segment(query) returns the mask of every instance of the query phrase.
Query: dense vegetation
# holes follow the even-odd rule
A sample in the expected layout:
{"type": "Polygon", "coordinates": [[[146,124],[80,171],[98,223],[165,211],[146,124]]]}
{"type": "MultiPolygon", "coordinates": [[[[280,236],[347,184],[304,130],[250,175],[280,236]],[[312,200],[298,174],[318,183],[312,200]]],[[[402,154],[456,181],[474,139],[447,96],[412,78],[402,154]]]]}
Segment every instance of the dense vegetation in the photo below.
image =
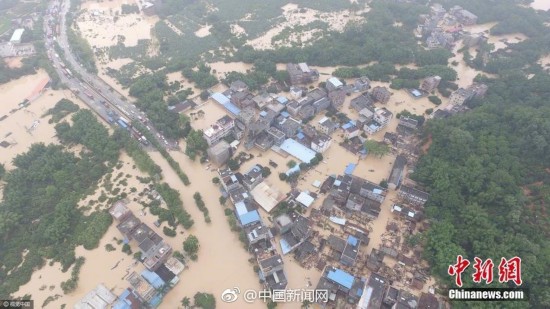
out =
{"type": "Polygon", "coordinates": [[[47,111],[44,115],[43,117],[50,115],[52,116],[50,120],[48,121],[57,123],[58,122],[63,118],[69,114],[78,111],[79,109],[78,105],[67,99],[61,99],[61,100],[57,102],[55,106],[47,111]]]}
{"type": "MultiPolygon", "coordinates": [[[[388,62],[395,64],[407,64],[415,61],[415,55],[418,50],[415,39],[411,34],[412,29],[416,27],[418,14],[427,12],[428,8],[424,6],[383,1],[374,1],[370,4],[371,10],[364,15],[367,23],[348,25],[344,33],[329,33],[314,43],[305,47],[283,47],[273,51],[256,51],[248,46],[242,47],[236,57],[240,60],[251,63],[258,58],[269,59],[277,63],[300,62],[307,62],[312,65],[328,66],[341,65],[354,66],[368,63],[373,61],[388,62]],[[395,22],[402,22],[402,27],[395,26],[395,22]]],[[[432,59],[437,63],[443,62],[440,57],[427,56],[423,55],[417,58],[419,63],[423,63],[432,59]]]]}
{"type": "Polygon", "coordinates": [[[199,247],[199,242],[197,237],[193,235],[189,235],[183,243],[183,248],[185,252],[189,255],[192,260],[196,260],[198,256],[197,255],[200,245],[199,247]]]}
{"type": "Polygon", "coordinates": [[[196,191],[193,197],[197,206],[202,213],[203,213],[206,224],[211,222],[210,216],[209,218],[209,213],[208,209],[205,204],[200,193],[196,191]]]}
{"type": "Polygon", "coordinates": [[[167,138],[178,138],[182,137],[182,129],[177,113],[173,113],[168,110],[166,102],[164,100],[164,91],[168,89],[168,85],[166,82],[166,76],[161,73],[144,75],[137,79],[132,85],[129,90],[129,94],[137,99],[136,104],[140,109],[146,113],[149,119],[157,129],[161,131],[167,138]]]}
{"type": "Polygon", "coordinates": [[[5,176],[4,198],[0,206],[0,234],[2,238],[0,245],[0,260],[2,264],[0,270],[0,298],[9,298],[9,294],[17,290],[19,286],[28,282],[33,271],[43,266],[46,259],[60,262],[65,272],[75,261],[74,247],[82,245],[89,250],[97,247],[101,238],[112,222],[112,217],[105,211],[97,211],[86,216],[76,206],[81,198],[93,192],[98,181],[109,169],[105,162],[115,162],[118,157],[118,146],[111,141],[106,129],[87,111],[80,111],[73,116],[73,126],[61,122],[56,126],[59,138],[65,143],[80,143],[86,147],[78,159],[74,154],[64,151],[62,146],[37,144],[32,145],[28,152],[17,156],[13,161],[15,168],[5,176]],[[24,260],[22,254],[26,252],[24,260]]]}
{"type": "MultiPolygon", "coordinates": [[[[541,308],[550,306],[548,274],[550,267],[549,219],[546,208],[550,199],[550,140],[550,107],[546,101],[550,91],[550,75],[538,74],[529,80],[519,71],[494,80],[483,79],[490,86],[486,100],[473,102],[472,106],[483,105],[464,115],[454,117],[449,120],[428,122],[429,132],[433,141],[427,155],[422,157],[414,173],[414,178],[425,184],[432,195],[425,208],[432,223],[426,235],[426,256],[432,265],[432,272],[449,285],[452,279],[447,274],[447,269],[460,253],[472,261],[474,256],[496,260],[518,256],[523,260],[522,268],[523,287],[530,289],[530,302],[514,304],[515,308],[541,308]]],[[[466,308],[464,303],[452,303],[457,308],[466,308]]],[[[472,285],[471,280],[466,280],[465,284],[472,285]]]]}
{"type": "Polygon", "coordinates": [[[183,203],[178,192],[165,183],[161,184],[156,184],[155,188],[163,198],[166,203],[168,208],[172,214],[172,216],[186,229],[190,229],[194,222],[190,215],[183,207],[183,203]]]}

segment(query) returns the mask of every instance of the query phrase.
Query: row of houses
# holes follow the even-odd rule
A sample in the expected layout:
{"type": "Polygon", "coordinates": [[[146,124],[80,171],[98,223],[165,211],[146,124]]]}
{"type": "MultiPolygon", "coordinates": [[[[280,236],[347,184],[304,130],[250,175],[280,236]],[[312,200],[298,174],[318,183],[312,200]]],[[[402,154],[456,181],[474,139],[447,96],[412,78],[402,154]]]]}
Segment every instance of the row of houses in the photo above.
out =
{"type": "Polygon", "coordinates": [[[172,250],[171,246],[164,242],[160,236],[144,223],[139,220],[126,205],[126,201],[122,200],[113,204],[109,211],[112,217],[118,222],[117,227],[124,237],[123,242],[127,244],[132,243],[138,246],[141,253],[141,260],[146,269],[140,273],[134,272],[130,273],[126,279],[130,286],[118,296],[114,295],[108,288],[101,284],[87,294],[75,304],[74,308],[82,309],[99,308],[131,309],[136,308],[155,308],[160,304],[164,295],[163,289],[167,286],[172,286],[180,281],[178,276],[185,268],[183,263],[171,256],[172,250]]]}
{"type": "Polygon", "coordinates": [[[226,190],[234,207],[234,213],[240,226],[245,234],[249,249],[254,255],[259,267],[258,276],[266,288],[273,289],[285,289],[287,282],[282,256],[277,251],[273,243],[273,232],[265,225],[260,216],[258,210],[258,205],[254,203],[254,194],[248,191],[256,189],[263,179],[260,166],[255,166],[244,175],[236,175],[228,169],[219,170],[222,187],[226,190]]]}
{"type": "Polygon", "coordinates": [[[426,46],[431,49],[436,48],[443,48],[452,49],[456,41],[463,36],[463,26],[468,26],[476,24],[478,17],[469,11],[459,6],[454,6],[447,12],[441,5],[436,3],[431,6],[431,11],[429,15],[421,15],[419,23],[416,30],[416,36],[419,38],[425,38],[426,46]]]}

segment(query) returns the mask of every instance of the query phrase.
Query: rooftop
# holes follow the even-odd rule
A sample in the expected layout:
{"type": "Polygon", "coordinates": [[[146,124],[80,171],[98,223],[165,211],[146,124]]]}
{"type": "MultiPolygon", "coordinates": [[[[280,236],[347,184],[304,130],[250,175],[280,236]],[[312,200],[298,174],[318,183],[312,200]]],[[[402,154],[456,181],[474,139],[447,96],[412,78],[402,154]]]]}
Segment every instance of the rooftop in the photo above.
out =
{"type": "Polygon", "coordinates": [[[333,269],[328,271],[328,273],[326,277],[336,283],[346,288],[347,289],[351,289],[353,285],[355,278],[354,276],[340,269],[335,268],[333,269]]]}
{"type": "Polygon", "coordinates": [[[309,163],[316,156],[316,152],[309,148],[301,144],[295,140],[288,138],[281,144],[280,148],[292,156],[305,163],[309,163]]]}
{"type": "Polygon", "coordinates": [[[25,30],[24,28],[19,28],[17,29],[16,29],[11,37],[10,42],[20,42],[21,40],[22,35],[25,30]]]}
{"type": "Polygon", "coordinates": [[[301,192],[296,199],[297,203],[298,202],[307,208],[308,207],[312,205],[315,199],[306,192],[301,192]]]}
{"type": "Polygon", "coordinates": [[[264,181],[259,184],[250,192],[255,202],[259,204],[266,212],[270,212],[278,203],[284,199],[284,195],[279,191],[276,188],[272,187],[264,181]]]}

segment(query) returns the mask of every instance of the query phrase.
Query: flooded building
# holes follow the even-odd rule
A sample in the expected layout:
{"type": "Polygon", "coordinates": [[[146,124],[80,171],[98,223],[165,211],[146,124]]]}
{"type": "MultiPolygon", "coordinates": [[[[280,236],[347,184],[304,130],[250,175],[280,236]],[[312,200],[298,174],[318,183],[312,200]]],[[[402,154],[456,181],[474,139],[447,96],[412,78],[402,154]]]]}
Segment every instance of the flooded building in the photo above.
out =
{"type": "Polygon", "coordinates": [[[365,279],[356,277],[340,269],[330,266],[326,266],[316,288],[318,290],[326,290],[329,292],[328,299],[328,304],[334,304],[337,300],[337,298],[341,298],[345,302],[352,304],[357,304],[362,296],[365,283],[365,279]]]}
{"type": "Polygon", "coordinates": [[[421,82],[420,89],[421,90],[427,93],[431,93],[433,91],[437,88],[441,80],[441,77],[439,76],[431,76],[426,78],[421,82]]]}
{"type": "Polygon", "coordinates": [[[381,104],[386,104],[389,100],[391,96],[391,92],[385,87],[377,86],[378,87],[374,87],[372,91],[372,97],[378,102],[383,103],[381,104]]]}
{"type": "Polygon", "coordinates": [[[365,108],[372,107],[374,103],[373,99],[371,97],[368,93],[365,93],[355,98],[350,101],[350,107],[353,108],[356,112],[360,112],[361,110],[365,108]]]}
{"type": "Polygon", "coordinates": [[[402,156],[403,155],[398,155],[395,161],[390,175],[388,179],[388,188],[391,189],[396,189],[400,185],[402,180],[404,176],[404,171],[407,161],[406,157],[402,156]]]}
{"type": "Polygon", "coordinates": [[[423,206],[427,201],[429,197],[429,194],[423,191],[408,186],[402,185],[404,186],[401,186],[398,192],[398,196],[403,199],[407,202],[413,205],[419,206],[423,206]]]}
{"type": "Polygon", "coordinates": [[[338,78],[334,77],[331,77],[327,79],[326,84],[326,89],[330,92],[338,89],[342,89],[344,85],[338,78]]]}
{"type": "Polygon", "coordinates": [[[365,76],[363,76],[355,80],[354,85],[356,91],[366,91],[370,89],[370,84],[371,82],[369,78],[365,76]]]}
{"type": "Polygon", "coordinates": [[[235,121],[230,117],[226,115],[216,121],[216,123],[209,128],[203,131],[203,135],[209,146],[211,146],[219,141],[225,137],[233,133],[233,129],[235,126],[235,121]]]}
{"type": "Polygon", "coordinates": [[[288,63],[286,67],[292,85],[307,84],[318,81],[319,79],[319,73],[317,70],[309,68],[306,63],[300,63],[298,64],[288,63]]]}
{"type": "Polygon", "coordinates": [[[318,123],[317,127],[318,128],[316,129],[325,134],[330,135],[338,128],[338,124],[334,122],[327,117],[323,117],[318,123]]]}
{"type": "Polygon", "coordinates": [[[220,141],[208,149],[207,151],[210,161],[219,166],[223,165],[229,159],[231,155],[231,147],[226,141],[222,140],[220,140],[220,141]]]}
{"type": "Polygon", "coordinates": [[[244,174],[243,175],[243,184],[248,190],[252,190],[255,186],[262,182],[264,178],[263,177],[262,172],[263,168],[260,164],[255,164],[249,171],[244,174]]]}
{"type": "Polygon", "coordinates": [[[389,284],[389,281],[385,278],[373,272],[370,276],[365,286],[363,296],[360,301],[359,308],[363,309],[372,308],[381,308],[386,288],[389,284]]]}
{"type": "Polygon", "coordinates": [[[275,221],[277,225],[280,229],[281,236],[280,243],[282,254],[285,255],[292,252],[308,239],[312,233],[311,227],[311,223],[309,219],[295,212],[288,214],[284,214],[276,218],[275,221]]]}
{"type": "Polygon", "coordinates": [[[96,288],[89,292],[73,306],[76,309],[90,309],[88,308],[97,309],[108,308],[117,300],[117,296],[112,293],[109,289],[102,284],[99,284],[96,288]]]}

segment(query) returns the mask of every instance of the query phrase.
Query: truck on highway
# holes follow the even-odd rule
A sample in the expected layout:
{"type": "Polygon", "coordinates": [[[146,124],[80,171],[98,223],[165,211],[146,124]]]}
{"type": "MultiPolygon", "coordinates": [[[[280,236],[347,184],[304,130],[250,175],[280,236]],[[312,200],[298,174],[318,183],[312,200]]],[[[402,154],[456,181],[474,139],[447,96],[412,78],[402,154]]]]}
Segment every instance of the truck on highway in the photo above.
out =
{"type": "Polygon", "coordinates": [[[83,93],[88,97],[92,99],[93,99],[93,97],[92,93],[88,90],[84,90],[84,91],[83,93]]]}
{"type": "Polygon", "coordinates": [[[68,78],[72,78],[72,72],[67,68],[65,69],[66,73],[66,74],[68,78]]]}
{"type": "Polygon", "coordinates": [[[127,126],[129,126],[131,122],[127,119],[123,117],[119,117],[119,120],[124,122],[127,126]]]}
{"type": "MultiPolygon", "coordinates": [[[[60,62],[60,66],[64,69],[66,68],[66,65],[62,62],[60,62]]],[[[56,56],[57,58],[57,53],[56,56]]]]}
{"type": "Polygon", "coordinates": [[[117,123],[120,127],[124,129],[128,129],[128,126],[122,119],[118,119],[117,123]]]}

